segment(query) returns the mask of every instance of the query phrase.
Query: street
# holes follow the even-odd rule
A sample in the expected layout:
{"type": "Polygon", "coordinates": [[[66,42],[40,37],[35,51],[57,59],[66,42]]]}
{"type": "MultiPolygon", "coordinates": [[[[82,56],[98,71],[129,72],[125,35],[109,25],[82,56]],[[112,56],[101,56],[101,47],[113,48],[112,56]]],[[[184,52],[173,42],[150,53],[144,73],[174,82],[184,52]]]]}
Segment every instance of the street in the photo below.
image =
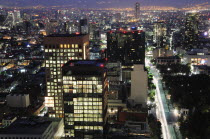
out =
{"type": "Polygon", "coordinates": [[[163,88],[162,83],[161,77],[157,69],[150,63],[149,59],[146,59],[146,66],[148,66],[150,67],[150,71],[153,75],[154,84],[156,85],[156,107],[157,105],[156,112],[157,118],[159,119],[162,125],[162,130],[163,138],[166,139],[180,139],[176,137],[176,133],[175,133],[173,125],[171,125],[171,117],[173,110],[169,109],[167,102],[166,96],[165,96],[163,88]]]}

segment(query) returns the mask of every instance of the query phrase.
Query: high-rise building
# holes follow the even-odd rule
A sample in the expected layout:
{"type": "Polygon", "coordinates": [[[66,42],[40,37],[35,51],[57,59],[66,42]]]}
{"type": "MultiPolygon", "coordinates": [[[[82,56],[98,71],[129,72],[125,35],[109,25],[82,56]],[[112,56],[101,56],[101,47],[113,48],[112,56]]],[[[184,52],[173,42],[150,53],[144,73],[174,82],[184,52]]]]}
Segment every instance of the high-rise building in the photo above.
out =
{"type": "Polygon", "coordinates": [[[69,28],[68,32],[71,34],[80,32],[79,29],[79,23],[71,21],[70,23],[69,21],[69,27],[68,30],[69,28]]]}
{"type": "Polygon", "coordinates": [[[89,33],[88,20],[86,19],[81,19],[80,21],[79,30],[81,34],[88,34],[89,33]]]}
{"type": "Polygon", "coordinates": [[[140,30],[136,30],[132,31],[111,31],[107,33],[107,56],[109,60],[110,61],[114,62],[118,61],[122,62],[122,65],[129,64],[144,64],[145,58],[145,32],[144,32],[140,30]]]}
{"type": "Polygon", "coordinates": [[[107,91],[108,85],[107,78],[107,74],[104,61],[100,60],[95,61],[89,60],[85,60],[81,61],[73,60],[66,63],[63,67],[63,84],[64,94],[63,98],[64,104],[64,117],[65,131],[66,137],[85,138],[91,139],[92,138],[102,138],[105,125],[106,121],[107,103],[107,91]]]}
{"type": "Polygon", "coordinates": [[[50,35],[44,38],[45,51],[45,55],[46,77],[46,81],[47,93],[45,99],[45,105],[48,107],[49,111],[49,117],[63,117],[64,112],[63,109],[63,95],[62,78],[62,74],[61,69],[62,65],[72,59],[73,60],[84,60],[88,58],[88,53],[89,37],[88,35],[76,34],[68,34],[64,35],[60,34],[58,35],[50,35]]]}
{"type": "Polygon", "coordinates": [[[199,17],[198,13],[194,12],[190,12],[192,13],[186,13],[186,17],[185,30],[185,40],[184,45],[185,49],[189,50],[190,49],[199,47],[198,46],[198,31],[199,17]]]}
{"type": "Polygon", "coordinates": [[[59,21],[58,20],[52,19],[46,24],[46,31],[48,35],[53,34],[58,34],[59,30],[58,31],[59,21]]]}
{"type": "Polygon", "coordinates": [[[90,24],[89,22],[89,30],[90,40],[96,40],[100,39],[100,35],[101,35],[100,29],[98,25],[99,24],[95,22],[91,22],[90,24]]]}
{"type": "Polygon", "coordinates": [[[20,12],[19,10],[14,10],[14,21],[15,23],[19,23],[21,21],[21,17],[20,12]]]}
{"type": "Polygon", "coordinates": [[[135,19],[137,19],[137,21],[140,17],[140,3],[138,2],[136,3],[135,4],[135,19]]]}
{"type": "Polygon", "coordinates": [[[156,45],[156,47],[165,48],[166,48],[167,44],[167,38],[166,34],[167,36],[167,31],[166,24],[163,22],[155,22],[154,25],[154,31],[153,29],[154,34],[153,41],[156,45]]]}

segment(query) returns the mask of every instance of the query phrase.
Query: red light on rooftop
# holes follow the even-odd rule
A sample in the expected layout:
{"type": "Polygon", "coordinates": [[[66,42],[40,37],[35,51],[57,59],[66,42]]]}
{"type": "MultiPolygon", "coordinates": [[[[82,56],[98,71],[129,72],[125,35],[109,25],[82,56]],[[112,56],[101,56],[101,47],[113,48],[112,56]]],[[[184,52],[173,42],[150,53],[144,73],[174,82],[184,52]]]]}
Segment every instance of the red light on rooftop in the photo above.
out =
{"type": "Polygon", "coordinates": [[[100,67],[103,68],[104,66],[104,64],[100,64],[100,67]]]}
{"type": "Polygon", "coordinates": [[[108,58],[105,58],[105,61],[108,61],[108,58]]]}
{"type": "Polygon", "coordinates": [[[74,66],[74,64],[72,63],[68,64],[71,66],[74,66]]]}

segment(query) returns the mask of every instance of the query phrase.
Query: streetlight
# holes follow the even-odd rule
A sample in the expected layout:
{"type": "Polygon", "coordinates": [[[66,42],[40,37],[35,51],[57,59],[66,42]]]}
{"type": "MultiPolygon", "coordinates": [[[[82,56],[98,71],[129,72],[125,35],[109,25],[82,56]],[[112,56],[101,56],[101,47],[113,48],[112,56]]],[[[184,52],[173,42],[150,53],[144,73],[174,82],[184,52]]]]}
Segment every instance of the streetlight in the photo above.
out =
{"type": "Polygon", "coordinates": [[[174,111],[174,115],[177,116],[179,115],[179,113],[178,109],[175,108],[174,111]]]}

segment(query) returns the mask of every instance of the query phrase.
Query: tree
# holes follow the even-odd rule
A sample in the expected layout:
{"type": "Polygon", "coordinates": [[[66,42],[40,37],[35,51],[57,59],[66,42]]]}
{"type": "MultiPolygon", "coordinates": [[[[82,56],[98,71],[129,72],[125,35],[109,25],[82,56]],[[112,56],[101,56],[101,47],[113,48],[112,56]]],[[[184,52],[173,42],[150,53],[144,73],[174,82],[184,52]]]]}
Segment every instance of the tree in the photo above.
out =
{"type": "Polygon", "coordinates": [[[157,120],[151,113],[148,117],[148,121],[150,129],[152,133],[151,132],[151,137],[154,139],[161,139],[161,133],[162,135],[161,128],[161,123],[158,121],[157,120]]]}

